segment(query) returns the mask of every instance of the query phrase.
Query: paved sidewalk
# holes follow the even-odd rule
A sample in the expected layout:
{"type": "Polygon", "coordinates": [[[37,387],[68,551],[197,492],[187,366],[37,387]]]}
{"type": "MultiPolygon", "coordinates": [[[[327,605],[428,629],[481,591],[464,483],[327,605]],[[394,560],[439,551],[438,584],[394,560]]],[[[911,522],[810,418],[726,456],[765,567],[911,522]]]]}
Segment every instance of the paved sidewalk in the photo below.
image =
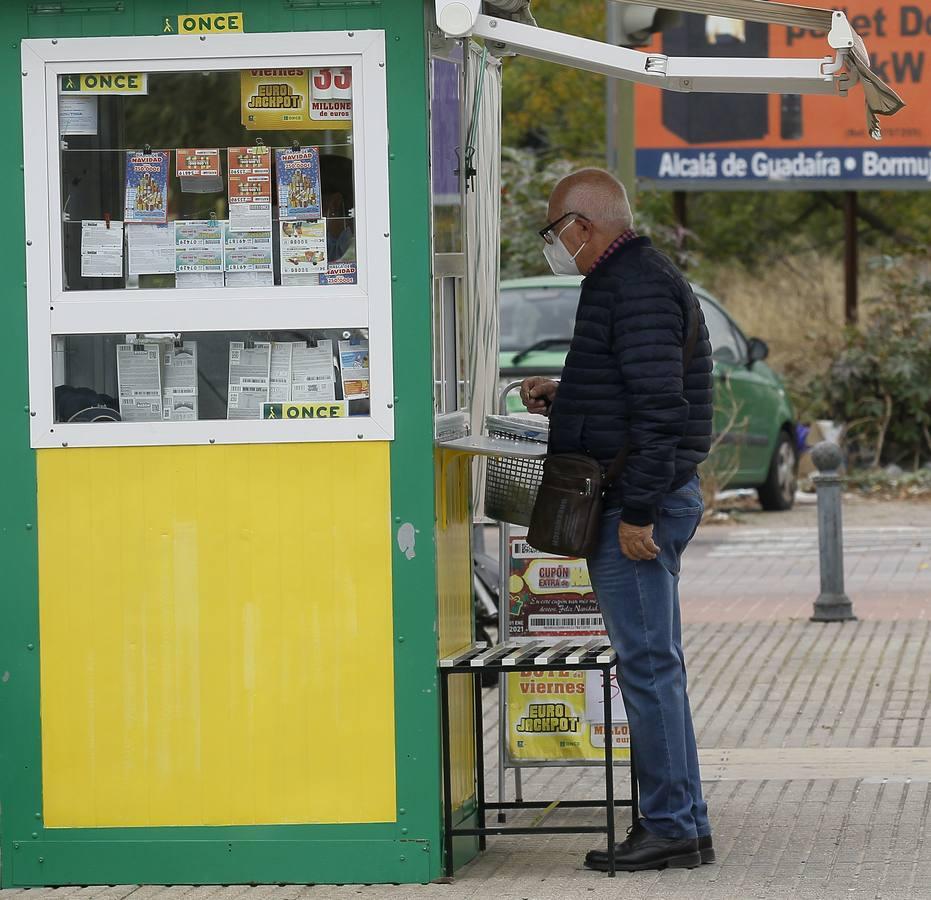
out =
{"type": "MultiPolygon", "coordinates": [[[[686,622],[685,637],[690,667],[692,697],[719,862],[696,870],[619,874],[615,880],[580,868],[584,851],[597,842],[589,836],[563,836],[490,838],[487,852],[457,872],[453,883],[413,886],[124,887],[18,891],[0,891],[0,900],[58,900],[69,896],[102,900],[227,900],[339,900],[345,898],[412,900],[571,900],[611,898],[650,900],[927,900],[931,894],[931,624],[927,616],[911,619],[874,619],[831,626],[804,621],[686,622]]],[[[602,776],[596,768],[545,768],[524,773],[525,797],[597,796],[602,776]]],[[[488,703],[485,722],[489,792],[495,789],[495,704],[488,703]]],[[[555,812],[551,821],[590,821],[592,811],[555,812]]],[[[626,826],[625,810],[618,811],[619,827],[626,826]]]]}
{"type": "MultiPolygon", "coordinates": [[[[709,526],[701,529],[683,559],[682,592],[684,617],[692,621],[736,621],[808,618],[820,590],[817,528],[811,527],[778,528],[709,526]]],[[[845,586],[859,618],[925,619],[931,615],[931,524],[924,526],[849,527],[845,529],[845,586]]]]}
{"type": "MultiPolygon", "coordinates": [[[[808,523],[782,527],[768,516],[749,526],[702,528],[684,561],[682,595],[692,699],[719,863],[696,870],[623,874],[613,880],[580,867],[585,850],[597,842],[588,836],[490,838],[487,852],[457,873],[453,883],[421,886],[101,887],[0,891],[0,900],[48,900],[69,897],[103,900],[227,900],[337,900],[341,898],[476,900],[575,900],[579,898],[629,898],[633,900],[878,900],[929,900],[931,893],[931,533],[925,522],[854,524],[845,533],[847,588],[860,622],[826,625],[807,622],[818,588],[817,531],[808,523]]],[[[525,798],[598,796],[602,776],[597,768],[549,768],[524,771],[525,798]]],[[[496,692],[491,691],[485,711],[487,790],[496,786],[496,692]]],[[[552,821],[591,821],[592,811],[555,812],[552,821]]],[[[625,810],[618,811],[619,827],[626,826],[625,810]]],[[[860,512],[871,519],[873,507],[860,512]]]]}

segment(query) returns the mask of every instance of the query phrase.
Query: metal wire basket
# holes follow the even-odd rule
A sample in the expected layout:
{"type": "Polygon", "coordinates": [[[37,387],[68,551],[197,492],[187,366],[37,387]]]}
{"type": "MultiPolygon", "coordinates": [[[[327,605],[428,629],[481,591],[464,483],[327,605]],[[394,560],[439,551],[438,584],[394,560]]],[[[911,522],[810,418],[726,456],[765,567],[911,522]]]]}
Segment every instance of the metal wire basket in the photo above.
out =
{"type": "MultiPolygon", "coordinates": [[[[521,526],[529,526],[532,511],[542,477],[543,467],[543,457],[529,458],[517,456],[491,456],[487,461],[485,480],[485,514],[489,518],[521,526]]],[[[510,441],[517,445],[539,445],[539,442],[519,438],[507,433],[489,429],[489,436],[510,441]]]]}

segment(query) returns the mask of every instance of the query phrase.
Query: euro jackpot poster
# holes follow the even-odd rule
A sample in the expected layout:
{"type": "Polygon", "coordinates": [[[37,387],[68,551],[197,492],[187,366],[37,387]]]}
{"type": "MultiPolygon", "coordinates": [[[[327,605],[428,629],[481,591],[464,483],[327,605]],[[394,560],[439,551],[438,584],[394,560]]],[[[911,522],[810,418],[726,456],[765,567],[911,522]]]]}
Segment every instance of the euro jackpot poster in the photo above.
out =
{"type": "MultiPolygon", "coordinates": [[[[523,761],[603,760],[605,743],[603,686],[601,671],[594,670],[557,672],[516,672],[507,675],[508,747],[510,759],[523,761]]],[[[629,759],[630,738],[626,715],[615,676],[611,680],[613,746],[616,759],[629,759]]]]}
{"type": "Polygon", "coordinates": [[[241,100],[241,122],[246,129],[252,131],[268,131],[273,130],[296,131],[329,129],[333,130],[352,129],[351,68],[348,75],[342,74],[345,70],[318,69],[295,68],[241,69],[240,78],[241,100]]]}
{"type": "MultiPolygon", "coordinates": [[[[600,671],[566,671],[562,672],[519,672],[507,675],[508,743],[510,758],[523,761],[602,760],[604,755],[603,690],[600,671]]],[[[510,538],[509,611],[509,636],[521,638],[541,637],[555,639],[579,636],[580,643],[592,636],[604,635],[604,624],[591,585],[585,559],[561,557],[535,550],[522,535],[510,538]]],[[[614,746],[620,759],[629,758],[629,734],[623,704],[615,675],[611,684],[614,746]]]]}
{"type": "MultiPolygon", "coordinates": [[[[867,189],[931,187],[931,106],[923,100],[928,91],[931,45],[931,6],[919,2],[854,0],[843,6],[851,23],[865,41],[874,70],[902,97],[907,106],[893,117],[880,117],[883,139],[878,143],[869,136],[862,86],[853,86],[846,98],[836,96],[679,93],[638,85],[636,89],[637,176],[657,188],[705,190],[760,187],[867,189]]],[[[802,29],[748,22],[724,17],[687,14],[674,26],[655,36],[649,50],[672,56],[720,57],[821,58],[832,54],[825,35],[802,29]]],[[[813,0],[810,5],[832,8],[825,0],[813,0]]]]}

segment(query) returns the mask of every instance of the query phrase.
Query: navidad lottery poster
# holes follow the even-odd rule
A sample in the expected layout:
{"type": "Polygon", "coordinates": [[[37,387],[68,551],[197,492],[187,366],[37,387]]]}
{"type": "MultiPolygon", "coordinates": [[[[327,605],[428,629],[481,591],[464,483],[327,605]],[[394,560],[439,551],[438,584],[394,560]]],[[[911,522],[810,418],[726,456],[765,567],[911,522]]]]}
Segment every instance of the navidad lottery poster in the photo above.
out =
{"type": "Polygon", "coordinates": [[[303,147],[295,150],[275,149],[276,171],[278,189],[279,219],[284,220],[316,220],[322,216],[322,206],[319,150],[315,147],[303,147]]]}
{"type": "Polygon", "coordinates": [[[166,149],[156,151],[127,151],[126,156],[125,178],[126,184],[124,210],[124,221],[128,223],[152,223],[161,224],[167,222],[168,182],[170,154],[166,149]]]}

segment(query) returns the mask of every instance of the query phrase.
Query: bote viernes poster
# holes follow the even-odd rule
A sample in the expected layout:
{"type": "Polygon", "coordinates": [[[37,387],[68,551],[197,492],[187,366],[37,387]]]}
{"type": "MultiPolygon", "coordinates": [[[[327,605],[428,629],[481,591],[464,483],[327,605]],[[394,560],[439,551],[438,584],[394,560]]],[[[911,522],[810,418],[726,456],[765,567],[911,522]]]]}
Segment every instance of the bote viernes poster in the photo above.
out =
{"type": "MultiPolygon", "coordinates": [[[[512,759],[525,761],[580,760],[594,761],[603,760],[605,741],[603,718],[603,690],[601,671],[517,672],[507,676],[509,754],[512,759]]],[[[616,678],[612,677],[611,690],[615,759],[629,759],[630,742],[628,725],[616,678]]]]}
{"type": "MultiPolygon", "coordinates": [[[[527,761],[571,760],[602,760],[605,743],[602,682],[600,671],[566,671],[562,672],[519,672],[507,675],[509,755],[513,759],[527,761]]],[[[585,559],[559,557],[536,550],[521,535],[510,538],[509,631],[511,637],[557,639],[578,636],[581,642],[593,636],[605,635],[603,621],[591,585],[585,559]]],[[[614,747],[619,759],[629,758],[629,735],[625,710],[615,676],[611,684],[614,747]]]]}

